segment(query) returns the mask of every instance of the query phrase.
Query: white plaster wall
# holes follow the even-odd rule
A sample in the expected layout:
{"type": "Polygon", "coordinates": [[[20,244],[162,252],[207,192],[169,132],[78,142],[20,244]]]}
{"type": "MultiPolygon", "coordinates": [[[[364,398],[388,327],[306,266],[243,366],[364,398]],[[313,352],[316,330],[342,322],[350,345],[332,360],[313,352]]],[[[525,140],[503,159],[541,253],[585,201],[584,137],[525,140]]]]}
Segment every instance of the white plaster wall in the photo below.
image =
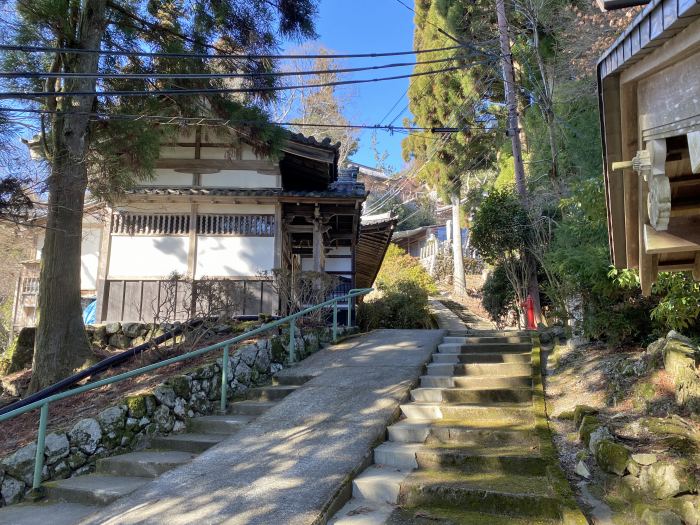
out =
{"type": "Polygon", "coordinates": [[[223,187],[246,188],[273,188],[278,187],[277,183],[278,179],[277,175],[262,174],[253,170],[222,170],[218,173],[206,174],[201,175],[201,184],[205,187],[223,187]]]}
{"type": "Polygon", "coordinates": [[[352,271],[352,260],[349,258],[325,258],[325,271],[352,271]]]}
{"type": "Polygon", "coordinates": [[[160,159],[195,159],[195,147],[169,146],[164,146],[160,148],[159,155],[160,159]]]}
{"type": "Polygon", "coordinates": [[[108,274],[108,278],[135,277],[167,277],[172,271],[186,274],[189,244],[189,238],[184,236],[112,236],[108,274]]]}
{"type": "Polygon", "coordinates": [[[84,228],[81,246],[81,290],[94,290],[96,286],[101,236],[102,230],[99,228],[84,228]]]}
{"type": "Polygon", "coordinates": [[[274,266],[274,237],[240,237],[218,236],[197,236],[197,260],[195,278],[210,277],[255,276],[261,272],[271,270],[274,266]]]}
{"type": "Polygon", "coordinates": [[[172,169],[156,168],[154,171],[152,179],[138,181],[138,185],[143,186],[192,186],[193,177],[191,173],[179,173],[172,169]]]}
{"type": "Polygon", "coordinates": [[[249,145],[244,145],[242,149],[242,160],[254,160],[258,159],[258,158],[253,151],[252,147],[248,146],[249,145]]]}
{"type": "Polygon", "coordinates": [[[304,271],[313,271],[313,258],[311,257],[304,257],[302,258],[301,259],[301,270],[304,271]]]}

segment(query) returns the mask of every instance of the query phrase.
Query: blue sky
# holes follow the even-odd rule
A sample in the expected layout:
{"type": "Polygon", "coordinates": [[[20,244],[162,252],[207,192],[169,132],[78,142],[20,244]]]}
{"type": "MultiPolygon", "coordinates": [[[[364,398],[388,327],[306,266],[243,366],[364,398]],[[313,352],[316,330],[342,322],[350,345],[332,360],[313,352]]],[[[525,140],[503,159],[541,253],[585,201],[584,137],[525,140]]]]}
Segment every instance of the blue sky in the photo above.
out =
{"type": "MultiPolygon", "coordinates": [[[[394,0],[321,0],[316,24],[319,37],[315,44],[321,45],[338,53],[361,53],[403,51],[413,49],[413,13],[394,0]]],[[[387,125],[396,117],[393,125],[401,125],[404,117],[411,115],[407,110],[397,117],[408,103],[405,95],[410,79],[400,79],[390,81],[355,85],[351,87],[356,95],[353,105],[345,110],[346,117],[353,123],[374,124],[380,123],[392,106],[401,98],[395,108],[382,123],[387,125]]],[[[404,166],[401,154],[401,140],[405,135],[398,133],[393,134],[383,131],[377,131],[378,149],[389,153],[387,163],[397,170],[404,166]]],[[[359,67],[395,62],[411,62],[415,60],[414,54],[402,57],[394,57],[346,60],[343,64],[349,67],[359,67]]],[[[371,131],[365,131],[360,137],[360,148],[352,159],[363,164],[374,165],[374,155],[370,147],[371,131]]],[[[344,77],[358,79],[407,74],[412,72],[412,67],[405,67],[355,73],[344,77]]],[[[406,0],[407,4],[412,6],[413,0],[406,0]]]]}

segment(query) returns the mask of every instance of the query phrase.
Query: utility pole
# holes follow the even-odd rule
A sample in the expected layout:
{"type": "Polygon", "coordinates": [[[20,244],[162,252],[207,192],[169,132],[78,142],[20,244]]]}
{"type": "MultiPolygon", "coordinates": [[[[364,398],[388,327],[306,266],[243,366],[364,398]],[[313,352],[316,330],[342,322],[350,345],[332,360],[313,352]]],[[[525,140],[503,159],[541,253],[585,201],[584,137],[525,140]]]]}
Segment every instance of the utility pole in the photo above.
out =
{"type": "Polygon", "coordinates": [[[461,223],[461,205],[460,192],[461,184],[458,184],[455,192],[451,195],[452,215],[452,237],[453,267],[453,290],[455,294],[460,297],[465,295],[466,291],[466,284],[462,248],[461,223]]]}
{"type": "MultiPolygon", "coordinates": [[[[522,154],[522,148],[519,131],[517,104],[515,85],[515,80],[506,12],[505,5],[505,0],[496,0],[496,5],[504,84],[504,88],[508,113],[507,134],[511,137],[515,180],[517,189],[521,202],[527,210],[528,206],[528,198],[522,154]]],[[[541,318],[541,307],[539,297],[539,289],[536,263],[531,254],[525,253],[526,263],[529,269],[528,284],[528,291],[534,303],[535,322],[539,322],[541,318]]]]}

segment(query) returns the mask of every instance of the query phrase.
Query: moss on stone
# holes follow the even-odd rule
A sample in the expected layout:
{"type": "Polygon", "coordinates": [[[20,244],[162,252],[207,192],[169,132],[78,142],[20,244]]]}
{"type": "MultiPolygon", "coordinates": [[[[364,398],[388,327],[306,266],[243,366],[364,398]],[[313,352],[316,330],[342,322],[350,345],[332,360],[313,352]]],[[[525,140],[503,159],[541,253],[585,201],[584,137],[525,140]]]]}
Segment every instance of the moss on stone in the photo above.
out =
{"type": "Polygon", "coordinates": [[[129,408],[129,417],[139,419],[148,415],[151,410],[149,410],[150,406],[155,406],[155,397],[151,394],[138,394],[136,395],[128,396],[123,403],[129,408]]]}
{"type": "Polygon", "coordinates": [[[168,380],[167,384],[172,387],[176,395],[181,398],[186,399],[190,397],[190,391],[191,379],[183,375],[173,377],[168,380]]]}
{"type": "Polygon", "coordinates": [[[597,408],[586,405],[577,405],[574,410],[574,423],[577,428],[580,427],[584,417],[598,414],[599,410],[597,408]]]}
{"type": "Polygon", "coordinates": [[[626,471],[630,456],[629,450],[621,444],[605,439],[602,439],[596,448],[595,457],[598,464],[605,472],[612,473],[622,476],[626,471]]]}
{"type": "Polygon", "coordinates": [[[585,415],[583,418],[579,427],[579,438],[587,447],[590,442],[590,437],[593,432],[602,426],[600,422],[596,416],[592,415],[585,415]]]}

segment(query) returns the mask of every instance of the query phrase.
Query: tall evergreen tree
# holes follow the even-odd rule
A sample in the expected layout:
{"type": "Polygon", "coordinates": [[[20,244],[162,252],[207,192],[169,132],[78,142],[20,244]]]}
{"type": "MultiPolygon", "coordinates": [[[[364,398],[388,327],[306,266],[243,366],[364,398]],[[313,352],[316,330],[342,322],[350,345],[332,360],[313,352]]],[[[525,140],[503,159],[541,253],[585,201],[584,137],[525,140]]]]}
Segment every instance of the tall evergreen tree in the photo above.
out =
{"type": "MultiPolygon", "coordinates": [[[[79,78],[15,81],[10,86],[18,90],[57,92],[49,97],[18,96],[16,103],[53,112],[40,118],[40,143],[47,161],[47,223],[40,279],[37,334],[30,390],[35,391],[62,379],[91,356],[80,315],[80,261],[82,221],[86,189],[98,198],[112,198],[126,189],[138,178],[149,178],[164,133],[177,131],[148,121],[129,121],[94,118],[95,112],[184,116],[207,115],[247,121],[266,121],[266,114],[262,108],[270,92],[261,92],[248,96],[215,95],[169,96],[156,94],[161,89],[231,87],[230,80],[168,80],[148,78],[142,80],[79,78]],[[80,93],[118,89],[155,91],[148,97],[98,96],[80,93]]],[[[313,18],[317,0],[77,0],[16,0],[4,2],[15,14],[3,22],[3,43],[87,50],[106,49],[138,52],[270,54],[278,50],[281,37],[301,39],[314,36],[313,18]]],[[[41,53],[13,52],[3,55],[4,70],[64,73],[188,72],[197,73],[241,71],[262,72],[275,67],[271,60],[233,59],[201,60],[130,56],[111,56],[65,51],[41,53]]],[[[266,125],[245,124],[226,136],[233,144],[241,133],[252,138],[260,151],[274,146],[275,130],[266,125]]],[[[268,77],[258,77],[235,84],[255,88],[275,82],[268,77]]]]}
{"type": "MultiPolygon", "coordinates": [[[[463,66],[458,70],[438,75],[428,75],[414,78],[409,87],[408,94],[414,124],[423,127],[458,127],[462,131],[443,137],[421,133],[410,135],[403,143],[404,158],[428,164],[420,171],[425,181],[437,189],[453,206],[453,228],[454,289],[457,294],[463,294],[465,287],[460,238],[462,180],[470,173],[494,162],[499,138],[493,125],[495,117],[491,100],[499,100],[501,95],[493,91],[500,87],[492,82],[498,63],[489,47],[482,42],[484,35],[493,34],[495,21],[491,3],[484,0],[420,0],[415,3],[415,23],[414,48],[445,47],[455,45],[455,39],[465,44],[464,50],[442,52],[443,57],[455,57],[454,65],[463,66]]],[[[416,71],[435,70],[446,66],[428,64],[416,66],[416,71]]]]}

